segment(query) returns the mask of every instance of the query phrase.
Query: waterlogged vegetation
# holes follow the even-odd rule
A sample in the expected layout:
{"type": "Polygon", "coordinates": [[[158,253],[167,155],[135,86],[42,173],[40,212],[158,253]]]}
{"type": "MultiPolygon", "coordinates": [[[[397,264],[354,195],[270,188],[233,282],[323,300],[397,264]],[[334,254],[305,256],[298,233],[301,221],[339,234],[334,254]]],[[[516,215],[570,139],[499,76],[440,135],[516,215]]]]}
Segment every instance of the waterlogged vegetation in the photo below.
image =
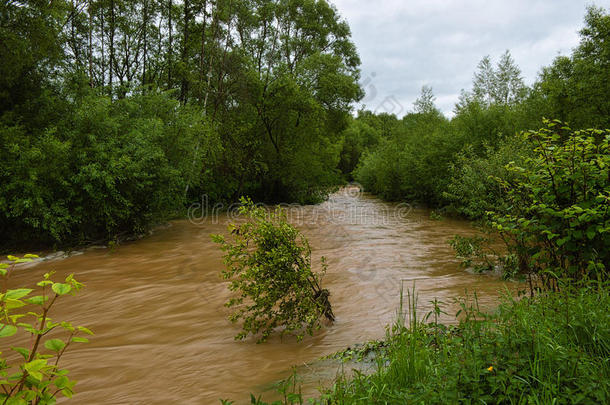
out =
{"type": "MultiPolygon", "coordinates": [[[[570,56],[558,56],[528,87],[508,50],[495,62],[487,55],[477,66],[471,90],[463,92],[450,120],[437,109],[433,89],[425,85],[411,112],[402,117],[362,110],[352,117],[352,103],[361,99],[359,60],[348,26],[335,7],[323,0],[224,1],[204,0],[75,0],[48,1],[7,1],[0,6],[0,216],[1,250],[66,246],[113,241],[148,232],[153,225],[184,212],[187,205],[205,195],[211,202],[233,202],[245,194],[260,202],[320,203],[332,189],[353,180],[383,199],[423,204],[434,209],[433,217],[459,216],[478,221],[482,234],[474,237],[456,236],[449,240],[464,267],[479,271],[500,270],[505,278],[526,280],[519,298],[507,294],[495,311],[481,312],[476,297],[461,299],[455,327],[438,323],[445,306],[435,299],[432,312],[420,318],[415,290],[409,292],[384,340],[341,352],[337,357],[354,361],[375,357],[374,371],[341,378],[309,402],[346,404],[395,403],[610,403],[610,305],[608,273],[610,266],[610,20],[607,9],[588,7],[579,43],[570,56]]],[[[221,274],[235,296],[225,304],[242,327],[237,339],[253,336],[261,343],[275,333],[293,333],[300,340],[334,318],[328,291],[321,286],[322,274],[312,271],[310,244],[280,208],[270,212],[243,198],[240,212],[246,220],[230,225],[228,236],[214,235],[227,265],[221,274]]],[[[71,397],[75,383],[58,363],[71,344],[85,342],[89,329],[49,318],[53,304],[83,287],[72,275],[56,283],[49,272],[35,289],[2,287],[0,298],[0,341],[12,343],[0,353],[0,404],[53,404],[58,396],[71,397]]],[[[279,386],[284,403],[303,403],[296,374],[279,386]]],[[[0,264],[0,274],[5,282],[17,265],[35,258],[29,255],[0,264]]]]}
{"type": "Polygon", "coordinates": [[[221,235],[213,235],[213,239],[223,251],[226,268],[222,273],[223,278],[230,281],[229,289],[237,294],[224,305],[235,310],[229,319],[233,322],[242,321],[242,331],[234,338],[243,340],[249,334],[256,335],[259,343],[263,342],[278,328],[282,328],[281,333],[294,333],[300,341],[306,333],[312,335],[315,330],[321,328],[320,319],[324,317],[331,322],[335,319],[329,299],[330,295],[329,290],[321,288],[321,280],[326,269],[325,257],[322,257],[322,274],[313,272],[311,266],[311,249],[307,240],[298,229],[288,223],[285,211],[279,206],[273,211],[269,212],[263,207],[257,206],[249,199],[242,198],[239,213],[248,218],[248,222],[229,225],[230,240],[221,235]]]}

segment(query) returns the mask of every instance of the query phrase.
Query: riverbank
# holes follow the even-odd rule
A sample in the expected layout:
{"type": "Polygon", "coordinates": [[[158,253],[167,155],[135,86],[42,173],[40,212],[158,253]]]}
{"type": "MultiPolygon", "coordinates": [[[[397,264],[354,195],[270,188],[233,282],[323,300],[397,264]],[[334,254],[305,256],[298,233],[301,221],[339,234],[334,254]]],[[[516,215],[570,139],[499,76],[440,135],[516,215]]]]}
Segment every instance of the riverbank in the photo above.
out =
{"type": "MultiPolygon", "coordinates": [[[[402,315],[386,331],[386,340],[337,353],[337,357],[352,361],[359,359],[374,365],[375,370],[368,373],[353,373],[347,376],[340,376],[330,388],[323,390],[318,398],[311,400],[318,404],[394,404],[417,403],[435,404],[458,403],[492,403],[587,404],[608,403],[610,399],[610,299],[608,285],[600,283],[577,289],[545,293],[532,297],[514,298],[506,294],[495,311],[485,312],[480,310],[475,296],[460,300],[459,321],[457,325],[447,326],[438,322],[439,307],[427,314],[418,314],[413,292],[408,293],[402,315]]],[[[298,404],[309,403],[293,391],[285,395],[280,404],[298,404]]]]}

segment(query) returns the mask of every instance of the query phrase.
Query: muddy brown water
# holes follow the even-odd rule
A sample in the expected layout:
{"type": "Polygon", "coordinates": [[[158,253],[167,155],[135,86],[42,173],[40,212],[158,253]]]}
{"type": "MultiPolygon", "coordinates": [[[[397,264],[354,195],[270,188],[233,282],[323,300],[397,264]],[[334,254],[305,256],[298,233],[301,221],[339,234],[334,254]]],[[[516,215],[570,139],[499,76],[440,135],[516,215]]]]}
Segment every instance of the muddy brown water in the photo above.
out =
{"type": "MultiPolygon", "coordinates": [[[[30,286],[46,272],[55,270],[57,279],[71,273],[87,286],[76,296],[58,301],[53,313],[54,320],[70,320],[96,332],[89,344],[73,347],[61,361],[78,382],[73,402],[81,404],[215,404],[223,397],[246,402],[251,392],[269,399],[273,394],[265,393],[270,384],[289,375],[292,365],[320,376],[308,379],[303,392],[314,393],[317,385],[331,378],[337,372],[333,365],[311,367],[306,364],[353,344],[383,337],[385,326],[395,318],[401,281],[410,288],[414,282],[418,292],[421,315],[430,309],[429,301],[436,298],[447,303],[446,311],[453,316],[457,309],[451,299],[476,290],[482,307],[493,307],[504,289],[515,287],[491,276],[471,274],[460,268],[447,241],[454,234],[471,234],[475,231],[468,222],[448,219],[432,220],[428,210],[387,203],[353,189],[342,189],[323,204],[290,209],[291,221],[305,233],[312,246],[314,267],[319,270],[320,256],[327,257],[328,271],[323,283],[330,291],[336,322],[298,343],[291,337],[274,337],[264,344],[255,344],[254,340],[236,341],[232,338],[240,329],[227,321],[228,310],[222,304],[231,296],[219,274],[223,266],[220,252],[210,238],[210,233],[226,233],[227,215],[176,221],[147,238],[111,249],[94,249],[59,260],[51,260],[16,269],[9,282],[13,286],[30,286]]],[[[444,317],[449,323],[453,317],[444,317]]]]}

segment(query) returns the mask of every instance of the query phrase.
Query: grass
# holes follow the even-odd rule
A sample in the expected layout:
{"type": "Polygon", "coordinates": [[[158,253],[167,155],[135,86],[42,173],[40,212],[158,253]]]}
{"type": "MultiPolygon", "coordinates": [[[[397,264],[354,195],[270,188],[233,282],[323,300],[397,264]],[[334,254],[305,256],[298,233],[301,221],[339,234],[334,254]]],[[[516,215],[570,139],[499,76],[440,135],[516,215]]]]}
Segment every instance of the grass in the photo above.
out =
{"type": "MultiPolygon", "coordinates": [[[[507,294],[493,313],[484,313],[479,310],[476,295],[460,300],[459,324],[449,327],[438,323],[438,315],[442,310],[440,302],[434,302],[434,310],[420,320],[417,310],[417,297],[414,290],[408,292],[399,307],[397,320],[388,328],[386,340],[377,354],[377,368],[374,373],[367,375],[357,373],[349,378],[341,378],[318,398],[304,401],[298,393],[277,404],[450,404],[454,403],[481,404],[593,404],[610,403],[610,291],[607,284],[600,283],[584,288],[544,293],[532,297],[514,298],[507,294]]],[[[263,404],[259,399],[252,403],[263,404]]]]}

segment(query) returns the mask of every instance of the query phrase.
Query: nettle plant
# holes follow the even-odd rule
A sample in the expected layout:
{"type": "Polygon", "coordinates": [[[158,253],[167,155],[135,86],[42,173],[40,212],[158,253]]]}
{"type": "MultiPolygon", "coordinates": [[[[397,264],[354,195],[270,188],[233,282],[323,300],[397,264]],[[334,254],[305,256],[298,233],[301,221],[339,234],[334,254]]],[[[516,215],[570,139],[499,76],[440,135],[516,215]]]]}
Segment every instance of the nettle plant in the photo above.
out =
{"type": "Polygon", "coordinates": [[[248,219],[245,223],[229,225],[229,240],[221,235],[212,235],[214,242],[218,243],[224,252],[224,262],[227,268],[222,271],[222,278],[230,280],[229,289],[238,295],[232,298],[224,305],[234,310],[229,319],[233,322],[243,321],[242,331],[235,336],[236,339],[244,339],[250,334],[259,336],[257,343],[264,342],[276,328],[282,328],[281,333],[294,333],[299,341],[304,337],[305,333],[311,334],[322,325],[320,320],[324,317],[332,322],[334,317],[329,300],[329,292],[321,287],[321,279],[326,270],[325,258],[322,258],[322,274],[313,273],[311,266],[311,248],[306,238],[293,226],[287,222],[286,212],[279,206],[272,212],[254,204],[250,199],[242,198],[239,213],[248,219]]]}
{"type": "Polygon", "coordinates": [[[555,290],[559,288],[558,280],[571,282],[589,279],[607,279],[610,262],[610,130],[591,130],[573,131],[562,122],[545,120],[546,127],[537,131],[524,132],[523,136],[534,146],[536,157],[530,159],[527,169],[510,163],[507,167],[514,175],[511,180],[496,179],[504,189],[509,208],[506,212],[491,212],[492,225],[503,237],[510,251],[517,255],[520,272],[527,275],[531,283],[533,274],[543,288],[555,290]]]}
{"type": "Polygon", "coordinates": [[[73,395],[73,388],[76,382],[67,377],[68,371],[59,367],[60,360],[72,343],[85,343],[89,340],[81,335],[93,335],[89,329],[81,326],[75,326],[68,322],[56,322],[49,316],[52,306],[66,295],[73,295],[81,289],[83,285],[74,279],[73,275],[68,276],[63,283],[51,281],[52,272],[45,274],[43,280],[37,283],[37,291],[27,288],[7,289],[7,281],[16,264],[32,261],[37,255],[25,255],[24,257],[8,256],[8,263],[0,263],[0,275],[4,282],[0,295],[0,340],[15,336],[29,337],[26,347],[15,346],[10,348],[17,355],[9,357],[16,360],[10,360],[0,351],[0,405],[37,404],[41,405],[54,404],[59,394],[69,398],[73,395]],[[64,336],[59,336],[59,330],[64,332],[64,336]],[[51,332],[54,337],[49,339],[51,332]]]}

